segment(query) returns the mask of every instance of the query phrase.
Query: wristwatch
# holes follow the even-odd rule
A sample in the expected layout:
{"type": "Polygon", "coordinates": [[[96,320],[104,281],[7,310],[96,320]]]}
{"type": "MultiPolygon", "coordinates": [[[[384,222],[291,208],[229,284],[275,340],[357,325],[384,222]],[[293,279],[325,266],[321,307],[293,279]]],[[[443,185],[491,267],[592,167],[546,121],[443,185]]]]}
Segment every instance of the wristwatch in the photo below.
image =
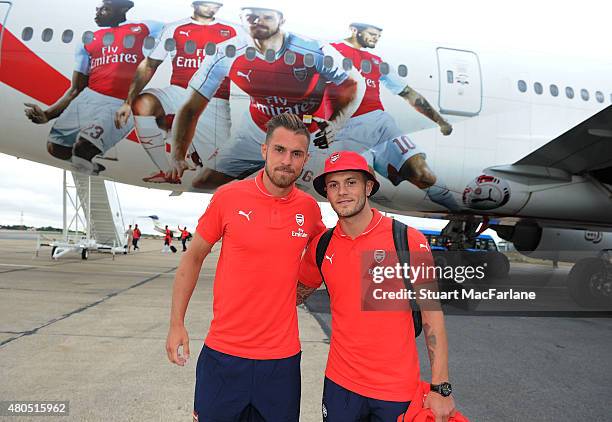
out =
{"type": "Polygon", "coordinates": [[[444,382],[440,384],[430,384],[430,389],[435,392],[443,396],[443,397],[447,397],[451,395],[452,393],[452,388],[451,384],[447,382],[444,382]]]}

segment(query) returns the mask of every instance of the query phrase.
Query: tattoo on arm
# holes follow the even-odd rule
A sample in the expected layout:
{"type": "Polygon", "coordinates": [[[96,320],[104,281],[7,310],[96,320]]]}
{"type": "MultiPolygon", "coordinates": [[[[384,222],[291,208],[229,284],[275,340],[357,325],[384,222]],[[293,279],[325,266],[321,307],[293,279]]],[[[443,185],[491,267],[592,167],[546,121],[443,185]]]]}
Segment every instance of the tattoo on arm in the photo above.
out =
{"type": "Polygon", "coordinates": [[[440,117],[438,113],[431,105],[426,98],[408,86],[399,94],[404,98],[419,112],[433,121],[437,123],[439,121],[440,117]]]}
{"type": "Polygon", "coordinates": [[[432,327],[428,324],[424,324],[424,328],[428,353],[431,365],[433,365],[435,356],[435,350],[437,345],[437,341],[436,336],[434,332],[432,332],[432,327]]]}
{"type": "Polygon", "coordinates": [[[304,303],[310,295],[312,295],[317,289],[306,286],[298,281],[297,292],[296,305],[298,305],[304,303]]]}

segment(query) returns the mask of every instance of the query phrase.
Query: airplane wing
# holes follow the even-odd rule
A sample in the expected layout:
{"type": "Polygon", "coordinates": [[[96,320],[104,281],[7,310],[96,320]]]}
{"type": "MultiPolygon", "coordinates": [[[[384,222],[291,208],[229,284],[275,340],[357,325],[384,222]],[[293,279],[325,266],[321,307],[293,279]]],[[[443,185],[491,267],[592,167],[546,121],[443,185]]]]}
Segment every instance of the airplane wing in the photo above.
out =
{"type": "Polygon", "coordinates": [[[612,184],[612,105],[608,107],[589,118],[540,148],[511,165],[490,167],[491,170],[511,175],[517,175],[567,181],[571,180],[571,176],[577,174],[589,174],[601,183],[612,184]]]}

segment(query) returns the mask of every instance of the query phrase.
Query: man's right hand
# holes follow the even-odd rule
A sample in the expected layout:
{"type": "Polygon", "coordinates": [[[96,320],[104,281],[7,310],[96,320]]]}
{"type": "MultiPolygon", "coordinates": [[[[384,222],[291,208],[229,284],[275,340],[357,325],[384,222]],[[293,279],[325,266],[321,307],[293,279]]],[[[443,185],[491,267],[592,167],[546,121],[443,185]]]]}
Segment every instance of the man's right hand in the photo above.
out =
{"type": "Polygon", "coordinates": [[[25,111],[26,116],[35,124],[43,124],[48,123],[49,119],[45,111],[42,110],[38,105],[30,103],[25,103],[26,108],[25,111]]]}
{"type": "Polygon", "coordinates": [[[117,129],[120,129],[126,125],[132,112],[131,107],[128,103],[123,103],[120,108],[116,111],[115,116],[115,125],[117,129]]]}
{"type": "Polygon", "coordinates": [[[167,355],[170,362],[180,366],[184,366],[189,358],[190,353],[189,344],[189,338],[187,330],[183,325],[179,326],[171,326],[167,337],[166,348],[167,355]],[[183,354],[179,354],[179,347],[182,347],[183,354]]]}
{"type": "Polygon", "coordinates": [[[165,172],[167,181],[170,183],[181,183],[181,178],[186,170],[194,170],[194,168],[189,165],[185,158],[181,159],[177,159],[174,155],[171,155],[169,166],[169,169],[165,172]]]}

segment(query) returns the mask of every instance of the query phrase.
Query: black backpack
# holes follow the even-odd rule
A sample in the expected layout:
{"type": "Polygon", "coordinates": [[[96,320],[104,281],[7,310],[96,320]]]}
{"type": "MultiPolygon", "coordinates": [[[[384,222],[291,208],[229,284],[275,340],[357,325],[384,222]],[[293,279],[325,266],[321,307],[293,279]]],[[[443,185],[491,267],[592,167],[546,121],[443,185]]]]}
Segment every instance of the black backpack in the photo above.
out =
{"type": "MultiPolygon", "coordinates": [[[[392,227],[393,238],[396,251],[399,261],[402,266],[405,264],[410,265],[410,253],[408,247],[407,226],[397,220],[393,220],[392,227]]],[[[333,234],[334,228],[327,230],[321,237],[316,247],[316,260],[319,271],[324,283],[325,281],[322,272],[322,263],[333,234]]],[[[415,299],[411,299],[410,302],[414,327],[415,337],[418,337],[422,331],[422,319],[420,309],[415,299]]],[[[412,283],[408,280],[404,279],[405,287],[409,290],[413,290],[412,283]]]]}

